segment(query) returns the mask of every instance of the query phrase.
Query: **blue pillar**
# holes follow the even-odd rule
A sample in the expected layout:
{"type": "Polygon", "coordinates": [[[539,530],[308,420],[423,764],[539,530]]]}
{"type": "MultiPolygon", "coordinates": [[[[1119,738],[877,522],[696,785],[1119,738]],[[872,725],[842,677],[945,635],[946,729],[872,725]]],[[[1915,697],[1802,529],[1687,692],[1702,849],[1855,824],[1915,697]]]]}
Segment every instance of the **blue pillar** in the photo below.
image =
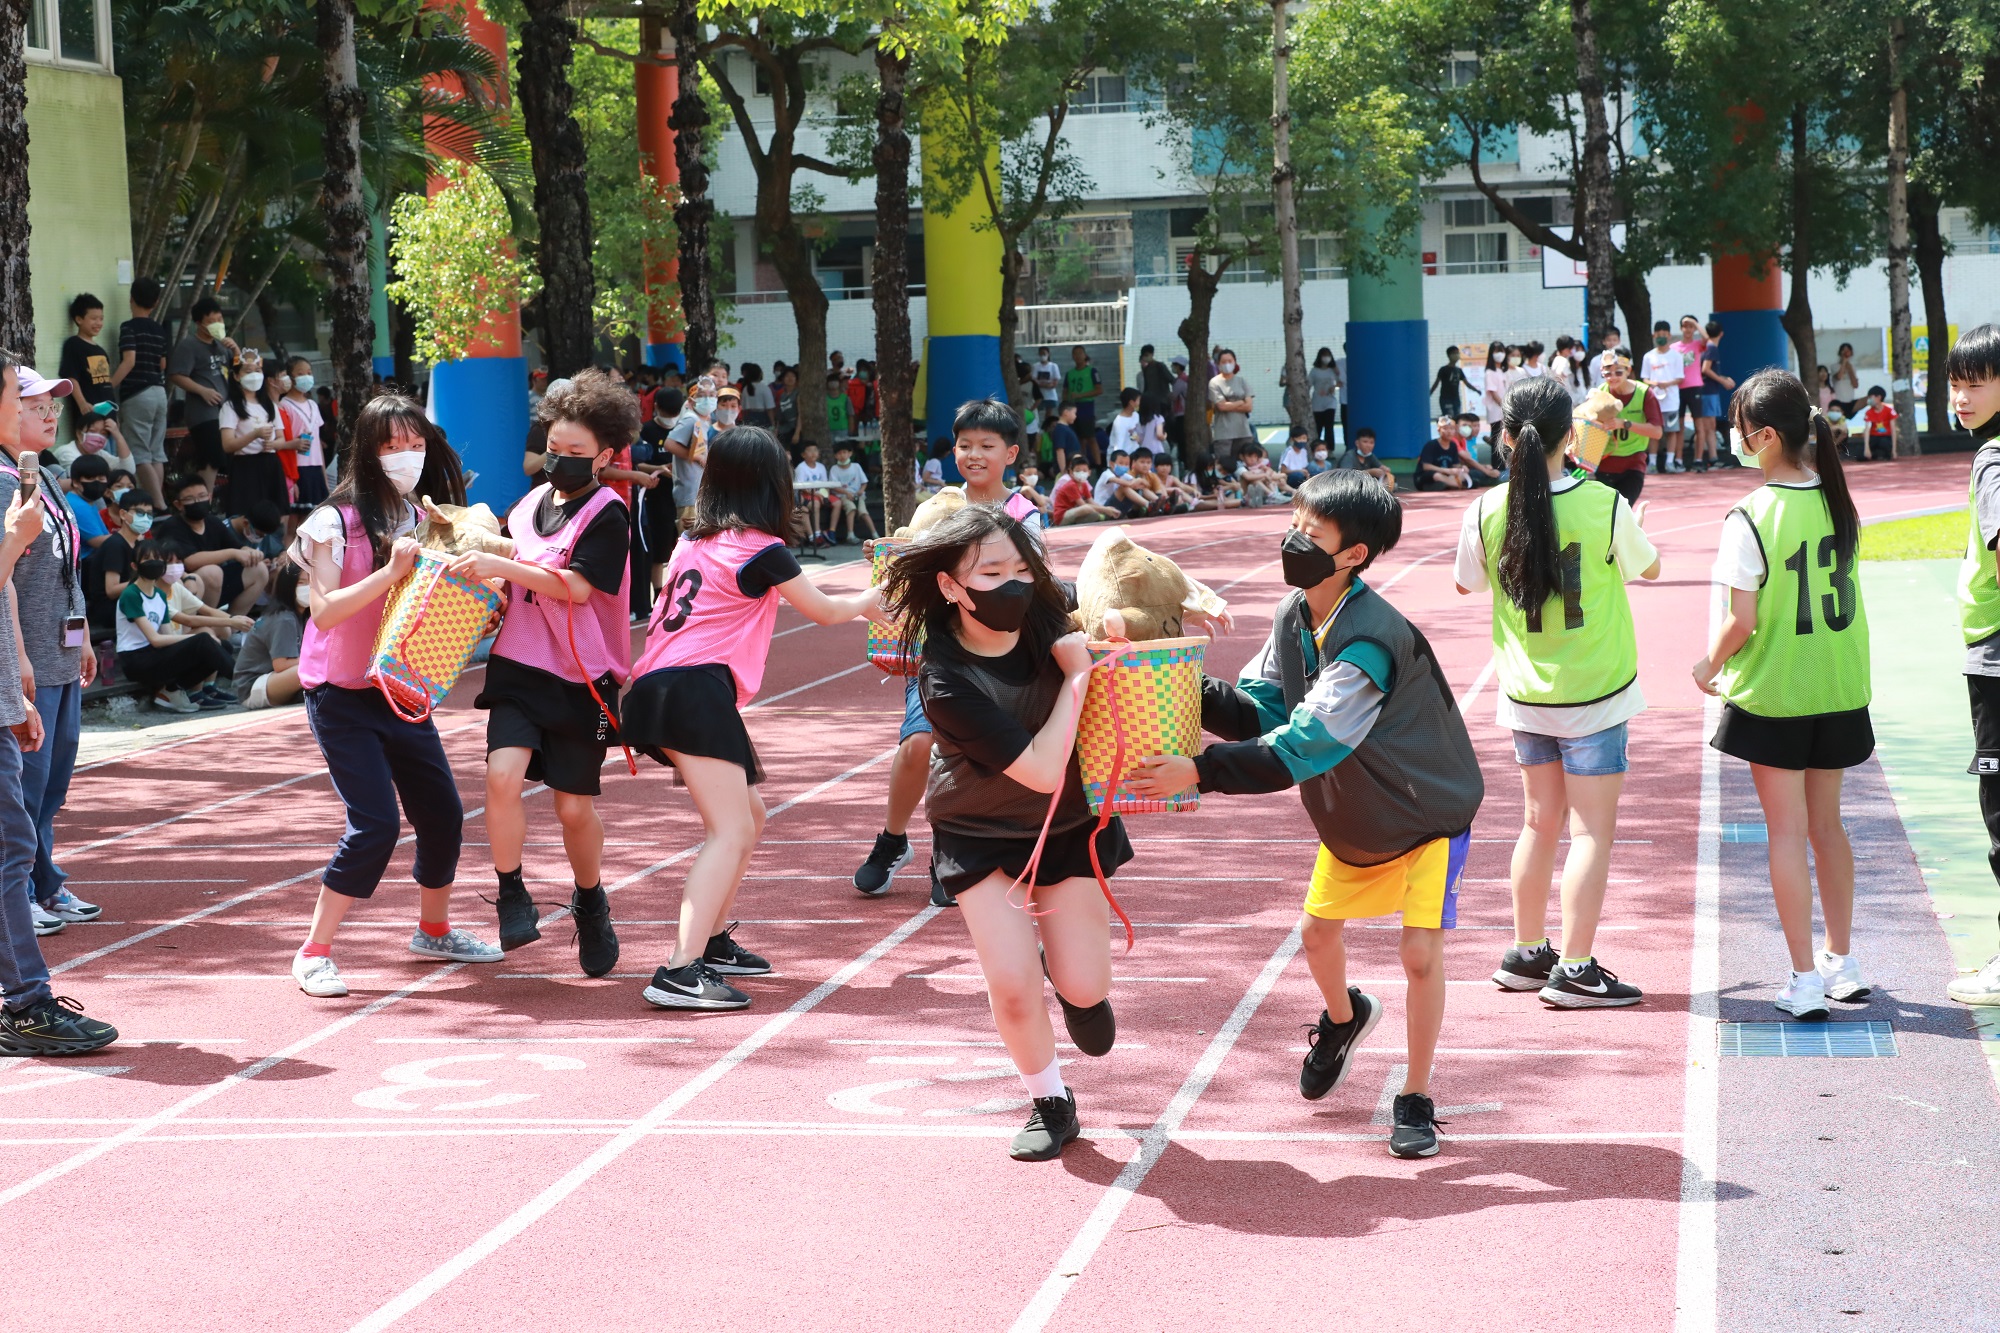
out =
{"type": "Polygon", "coordinates": [[[1349,319],[1345,328],[1348,396],[1348,432],[1370,427],[1377,433],[1377,454],[1391,458],[1416,457],[1430,434],[1428,327],[1423,308],[1423,270],[1416,235],[1383,232],[1386,210],[1373,210],[1364,216],[1360,234],[1379,257],[1383,272],[1369,275],[1350,265],[1348,280],[1349,319]]]}

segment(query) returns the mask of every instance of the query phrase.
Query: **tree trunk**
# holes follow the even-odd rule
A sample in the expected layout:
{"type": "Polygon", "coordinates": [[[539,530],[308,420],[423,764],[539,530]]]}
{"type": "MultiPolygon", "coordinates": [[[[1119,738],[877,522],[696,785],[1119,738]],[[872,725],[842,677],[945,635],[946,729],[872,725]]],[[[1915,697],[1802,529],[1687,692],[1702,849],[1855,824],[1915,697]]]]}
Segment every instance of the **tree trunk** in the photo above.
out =
{"type": "Polygon", "coordinates": [[[369,222],[360,163],[360,119],[366,101],[357,83],[353,0],[318,0],[317,35],[322,64],[323,168],[321,202],[327,236],[324,257],[328,288],[327,303],[333,328],[330,351],[337,397],[336,437],[342,445],[350,438],[353,425],[371,390],[373,337],[367,257],[369,222]]]}
{"type": "Polygon", "coordinates": [[[1189,366],[1183,425],[1183,465],[1197,470],[1212,453],[1212,443],[1207,411],[1207,375],[1212,307],[1226,261],[1213,273],[1206,271],[1204,252],[1198,246],[1189,258],[1186,282],[1189,296],[1189,312],[1176,331],[1187,350],[1189,366]]]}
{"type": "MultiPolygon", "coordinates": [[[[1613,288],[1620,315],[1625,320],[1624,327],[1628,333],[1628,346],[1639,348],[1650,346],[1649,336],[1653,321],[1650,292],[1644,273],[1621,270],[1614,275],[1613,288]]],[[[1593,326],[1593,332],[1605,326],[1593,326]]]]}
{"type": "Polygon", "coordinates": [[[28,173],[29,152],[26,113],[26,71],[25,56],[26,7],[22,0],[0,0],[0,347],[27,359],[35,358],[35,325],[29,266],[28,173]]]}
{"type": "Polygon", "coordinates": [[[780,195],[776,188],[759,188],[758,230],[770,248],[771,259],[792,304],[798,342],[798,388],[799,448],[809,442],[818,444],[823,455],[829,451],[830,440],[825,383],[827,371],[826,321],[829,303],[813,269],[812,248],[789,204],[790,172],[784,172],[786,194],[780,195]],[[775,201],[775,206],[767,208],[767,201],[775,201]]]}
{"type": "Polygon", "coordinates": [[[543,285],[542,334],[544,351],[552,377],[568,376],[588,367],[595,357],[592,221],[586,183],[586,150],[572,111],[573,94],[569,77],[576,28],[561,0],[526,0],[530,18],[521,31],[518,87],[523,124],[530,147],[535,182],[534,201],[539,227],[537,258],[543,285]]]}
{"type": "Polygon", "coordinates": [[[1280,255],[1282,305],[1281,314],[1285,351],[1283,384],[1285,408],[1292,432],[1311,431],[1310,399],[1303,345],[1302,281],[1298,253],[1298,220],[1294,195],[1295,173],[1291,160],[1288,73],[1290,49],[1287,31],[1287,0],[1272,0],[1274,166],[1272,176],[1274,208],[1280,255]]]}
{"type": "Polygon", "coordinates": [[[1919,452],[1914,420],[1913,357],[1909,279],[1910,241],[1908,186],[1909,153],[1908,100],[1904,84],[1905,20],[1898,16],[1890,21],[1890,94],[1887,176],[1888,202],[1887,249],[1891,328],[1891,391],[1896,411],[1893,452],[1898,458],[1919,452]]]}
{"type": "Polygon", "coordinates": [[[1817,402],[1817,351],[1809,289],[1809,275],[1814,255],[1811,226],[1811,160],[1808,136],[1807,108],[1801,103],[1794,105],[1791,112],[1791,241],[1787,262],[1791,277],[1790,292],[1781,320],[1795,350],[1800,369],[1800,377],[1817,402]]]}
{"type": "Polygon", "coordinates": [[[708,196],[708,171],[704,161],[706,127],[710,120],[701,92],[701,71],[698,49],[702,34],[695,0],[676,0],[671,27],[678,73],[677,94],[669,119],[679,177],[680,199],[675,208],[679,253],[678,273],[684,328],[684,352],[690,374],[700,374],[714,357],[717,343],[712,267],[710,260],[710,225],[714,207],[708,196]]]}
{"type": "MultiPolygon", "coordinates": [[[[1613,196],[1610,157],[1610,132],[1605,107],[1604,76],[1591,0],[1570,0],[1579,98],[1584,113],[1585,133],[1577,164],[1579,193],[1584,207],[1579,226],[1588,267],[1587,320],[1593,339],[1614,322],[1616,261],[1611,232],[1613,196]]],[[[1646,329],[1629,330],[1636,347],[1646,329]]]]}
{"type": "Polygon", "coordinates": [[[1928,187],[1914,184],[1909,191],[1909,209],[1914,255],[1924,299],[1928,337],[1926,403],[1927,420],[1932,431],[1950,430],[1949,381],[1941,371],[1950,340],[1943,272],[1945,249],[1939,219],[1940,201],[1928,187]]]}
{"type": "Polygon", "coordinates": [[[913,384],[908,278],[909,183],[912,149],[906,125],[905,87],[911,58],[881,41],[874,57],[877,71],[876,134],[872,156],[875,179],[875,237],[872,282],[878,410],[880,426],[885,529],[889,532],[908,522],[916,504],[914,482],[917,451],[911,412],[913,384]]]}
{"type": "Polygon", "coordinates": [[[998,357],[1004,398],[1019,411],[1025,411],[1033,396],[1032,382],[1023,383],[1016,371],[1015,364],[1019,329],[1018,300],[1022,275],[1027,263],[1019,251],[1017,237],[1002,231],[1001,286],[997,324],[998,332],[998,357]]]}

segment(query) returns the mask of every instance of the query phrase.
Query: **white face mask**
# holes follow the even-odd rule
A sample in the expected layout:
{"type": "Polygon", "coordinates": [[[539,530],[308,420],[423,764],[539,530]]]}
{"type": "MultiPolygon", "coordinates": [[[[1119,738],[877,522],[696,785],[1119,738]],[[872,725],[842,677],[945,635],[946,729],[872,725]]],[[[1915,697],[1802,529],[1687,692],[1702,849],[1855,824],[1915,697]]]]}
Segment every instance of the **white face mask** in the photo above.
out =
{"type": "Polygon", "coordinates": [[[225,326],[223,320],[217,319],[203,326],[205,330],[213,340],[222,340],[225,335],[225,326]]]}
{"type": "Polygon", "coordinates": [[[314,376],[308,373],[296,377],[293,382],[293,387],[302,394],[310,394],[314,390],[316,381],[314,376]]]}
{"type": "Polygon", "coordinates": [[[1238,367],[1235,360],[1225,359],[1219,363],[1219,369],[1222,374],[1227,375],[1233,375],[1238,367]]]}
{"type": "Polygon", "coordinates": [[[713,397],[698,397],[692,401],[696,412],[704,417],[712,415],[716,411],[717,399],[713,397]]]}
{"type": "Polygon", "coordinates": [[[717,407],[714,412],[714,420],[719,424],[725,426],[733,425],[738,420],[739,410],[735,407],[717,407]]]}
{"type": "Polygon", "coordinates": [[[299,611],[309,613],[310,609],[310,588],[302,582],[296,589],[296,603],[299,611]]]}
{"type": "Polygon", "coordinates": [[[172,562],[167,565],[165,577],[169,583],[178,583],[185,576],[185,565],[180,562],[172,562]]]}
{"type": "Polygon", "coordinates": [[[406,450],[382,456],[380,460],[385,474],[400,494],[407,495],[415,488],[424,470],[425,454],[424,450],[406,450]]]}
{"type": "Polygon", "coordinates": [[[1328,452],[1325,450],[1316,450],[1313,455],[1316,461],[1325,461],[1328,457],[1328,452]]]}
{"type": "Polygon", "coordinates": [[[263,373],[254,371],[241,374],[239,378],[242,387],[247,391],[253,393],[262,388],[265,382],[265,377],[263,373]]]}

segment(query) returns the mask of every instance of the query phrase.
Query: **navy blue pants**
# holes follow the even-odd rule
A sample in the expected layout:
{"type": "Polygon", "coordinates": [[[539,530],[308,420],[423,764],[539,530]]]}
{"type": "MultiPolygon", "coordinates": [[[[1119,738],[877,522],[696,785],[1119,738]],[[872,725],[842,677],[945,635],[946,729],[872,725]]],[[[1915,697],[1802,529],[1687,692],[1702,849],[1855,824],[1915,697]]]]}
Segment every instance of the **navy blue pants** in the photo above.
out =
{"type": "Polygon", "coordinates": [[[386,871],[400,837],[402,816],[407,816],[416,836],[414,879],[421,888],[443,888],[454,883],[463,833],[463,807],[433,721],[410,723],[396,717],[378,690],[321,685],[305,692],[308,721],[325,758],[333,785],[346,807],[346,829],[322,878],[326,889],[354,898],[369,899],[386,871]]]}

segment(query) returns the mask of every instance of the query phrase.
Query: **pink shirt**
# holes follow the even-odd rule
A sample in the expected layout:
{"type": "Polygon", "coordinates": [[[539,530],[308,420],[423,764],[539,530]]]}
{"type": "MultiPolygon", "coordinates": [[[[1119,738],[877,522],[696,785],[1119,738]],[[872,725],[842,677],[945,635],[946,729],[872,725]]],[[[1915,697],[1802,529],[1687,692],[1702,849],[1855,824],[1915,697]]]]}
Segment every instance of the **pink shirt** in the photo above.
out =
{"type": "Polygon", "coordinates": [[[1701,357],[1706,345],[1705,339],[1699,339],[1677,342],[1672,345],[1672,350],[1681,353],[1686,359],[1686,365],[1680,387],[1684,389],[1700,389],[1703,385],[1701,370],[1701,357]]]}
{"type": "MultiPolygon", "coordinates": [[[[545,599],[512,582],[508,583],[509,610],[492,650],[496,655],[536,668],[577,684],[600,679],[608,673],[622,685],[630,676],[629,562],[615,596],[596,588],[581,605],[545,599]]],[[[551,536],[542,537],[535,527],[535,514],[550,485],[545,483],[531,490],[508,515],[508,530],[520,561],[560,569],[567,568],[573,546],[605,506],[624,503],[615,491],[603,485],[551,536]]]]}
{"type": "MultiPolygon", "coordinates": [[[[321,628],[315,619],[308,618],[303,635],[299,667],[301,685],[308,690],[325,682],[347,690],[372,688],[367,676],[387,597],[385,593],[329,631],[321,628]]],[[[339,506],[336,510],[342,521],[345,539],[339,586],[344,588],[360,581],[372,573],[374,549],[353,507],[339,506]]]]}
{"type": "Polygon", "coordinates": [[[762,531],[730,531],[692,541],[684,536],[675,547],[641,652],[632,672],[641,676],[658,669],[716,664],[728,665],[736,679],[738,708],[749,702],[759,689],[773,633],[779,597],[775,587],[749,597],[739,587],[739,576],[752,560],[770,548],[783,545],[780,539],[762,531]]]}

